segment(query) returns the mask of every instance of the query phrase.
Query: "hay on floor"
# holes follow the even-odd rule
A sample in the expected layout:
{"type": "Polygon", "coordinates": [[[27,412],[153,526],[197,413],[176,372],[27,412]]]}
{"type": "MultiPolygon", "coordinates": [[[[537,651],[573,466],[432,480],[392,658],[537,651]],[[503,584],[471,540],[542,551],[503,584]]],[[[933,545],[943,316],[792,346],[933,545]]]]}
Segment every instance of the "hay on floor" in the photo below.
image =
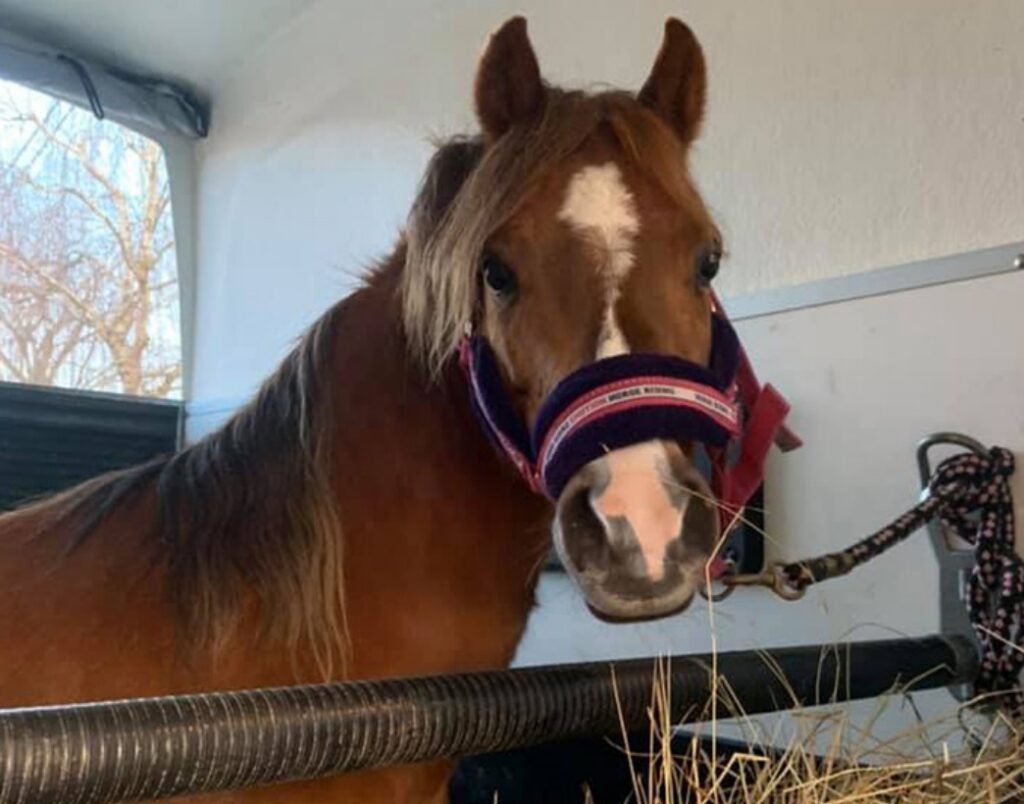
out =
{"type": "Polygon", "coordinates": [[[1013,722],[993,708],[951,703],[949,714],[927,721],[919,717],[913,727],[894,736],[876,737],[874,727],[891,706],[913,706],[912,698],[897,691],[881,698],[864,723],[855,723],[844,705],[798,709],[784,717],[748,718],[736,708],[731,691],[719,679],[705,722],[687,731],[695,737],[683,753],[673,753],[672,736],[678,731],[668,718],[669,694],[661,672],[653,685],[650,719],[650,743],[647,752],[626,752],[635,779],[631,801],[637,804],[776,804],[884,804],[928,802],[1024,802],[1024,723],[1013,722]],[[717,753],[714,739],[724,731],[741,739],[750,750],[717,753]]]}

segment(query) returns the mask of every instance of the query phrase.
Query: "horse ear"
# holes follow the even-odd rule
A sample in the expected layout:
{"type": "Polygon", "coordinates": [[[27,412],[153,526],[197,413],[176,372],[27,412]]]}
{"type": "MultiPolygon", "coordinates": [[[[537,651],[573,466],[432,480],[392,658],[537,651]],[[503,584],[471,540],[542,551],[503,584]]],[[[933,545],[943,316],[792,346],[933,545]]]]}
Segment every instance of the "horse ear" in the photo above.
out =
{"type": "Polygon", "coordinates": [[[637,96],[639,100],[656,111],[672,125],[686,145],[697,137],[704,111],[706,88],[706,68],[702,49],[690,28],[676,18],[669,18],[665,24],[663,41],[650,75],[637,96]]]}
{"type": "Polygon", "coordinates": [[[528,38],[526,18],[519,16],[508,20],[491,36],[478,65],[474,86],[476,113],[486,139],[491,142],[503,134],[513,125],[537,115],[543,107],[545,94],[536,57],[528,38]]]}

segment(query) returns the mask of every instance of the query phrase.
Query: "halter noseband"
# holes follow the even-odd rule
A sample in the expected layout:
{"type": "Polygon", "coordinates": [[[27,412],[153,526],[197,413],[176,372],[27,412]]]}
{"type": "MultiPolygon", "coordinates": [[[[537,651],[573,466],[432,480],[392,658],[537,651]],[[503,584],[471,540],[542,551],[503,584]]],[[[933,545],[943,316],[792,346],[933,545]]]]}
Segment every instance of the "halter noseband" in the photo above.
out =
{"type": "Polygon", "coordinates": [[[627,354],[597,360],[567,375],[543,401],[532,432],[528,431],[507,394],[492,348],[481,335],[466,335],[460,345],[460,361],[469,382],[472,406],[490,440],[506,455],[532,489],[556,501],[572,476],[586,464],[613,450],[654,439],[701,442],[712,461],[711,486],[721,506],[720,516],[724,527],[743,507],[763,480],[764,460],[772,441],[785,450],[796,448],[801,442],[783,423],[790,406],[770,384],[761,388],[733,328],[717,302],[712,317],[711,356],[707,367],[677,357],[658,354],[627,354]]]}

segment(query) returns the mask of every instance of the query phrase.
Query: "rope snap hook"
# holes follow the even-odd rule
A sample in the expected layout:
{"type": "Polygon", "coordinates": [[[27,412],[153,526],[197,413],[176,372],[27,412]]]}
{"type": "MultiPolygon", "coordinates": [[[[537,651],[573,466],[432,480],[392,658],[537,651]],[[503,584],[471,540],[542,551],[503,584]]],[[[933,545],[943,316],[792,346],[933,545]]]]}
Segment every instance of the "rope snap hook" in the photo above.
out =
{"type": "Polygon", "coordinates": [[[759,573],[724,576],[721,581],[727,586],[731,588],[742,586],[760,586],[768,589],[781,598],[788,601],[795,601],[804,597],[807,588],[793,585],[789,580],[784,571],[784,565],[776,563],[771,565],[759,573]]]}

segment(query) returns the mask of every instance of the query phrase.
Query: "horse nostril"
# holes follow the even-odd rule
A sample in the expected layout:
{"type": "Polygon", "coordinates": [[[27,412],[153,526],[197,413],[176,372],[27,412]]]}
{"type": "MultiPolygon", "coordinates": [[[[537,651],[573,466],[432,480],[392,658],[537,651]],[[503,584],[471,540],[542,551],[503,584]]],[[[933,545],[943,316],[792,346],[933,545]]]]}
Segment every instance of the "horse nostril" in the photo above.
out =
{"type": "Polygon", "coordinates": [[[570,493],[559,506],[558,515],[564,550],[576,571],[582,572],[589,566],[604,566],[609,560],[609,545],[603,525],[591,504],[591,488],[581,487],[570,493]]]}
{"type": "Polygon", "coordinates": [[[717,513],[708,496],[705,492],[698,490],[693,495],[684,515],[683,533],[689,545],[705,553],[709,553],[714,549],[717,538],[718,526],[717,513]]]}

